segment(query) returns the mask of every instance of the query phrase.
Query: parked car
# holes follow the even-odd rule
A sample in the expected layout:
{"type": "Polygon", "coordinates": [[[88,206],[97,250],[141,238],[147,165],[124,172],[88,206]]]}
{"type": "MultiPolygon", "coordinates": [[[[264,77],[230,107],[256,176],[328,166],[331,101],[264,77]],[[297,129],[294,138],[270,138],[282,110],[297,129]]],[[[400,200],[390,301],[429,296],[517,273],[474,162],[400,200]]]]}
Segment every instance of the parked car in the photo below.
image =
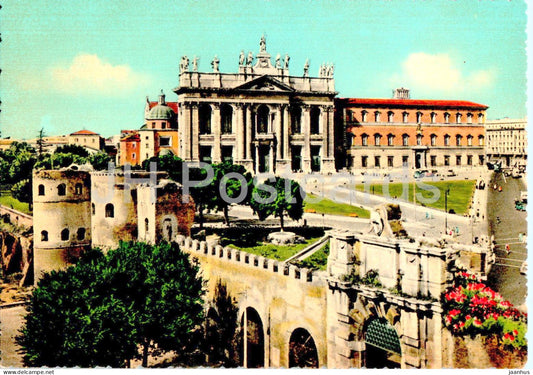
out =
{"type": "Polygon", "coordinates": [[[457,176],[457,175],[454,170],[450,169],[446,171],[445,174],[446,177],[453,177],[457,176]]]}
{"type": "Polygon", "coordinates": [[[414,178],[419,178],[426,177],[432,174],[427,170],[418,170],[414,172],[414,178]]]}

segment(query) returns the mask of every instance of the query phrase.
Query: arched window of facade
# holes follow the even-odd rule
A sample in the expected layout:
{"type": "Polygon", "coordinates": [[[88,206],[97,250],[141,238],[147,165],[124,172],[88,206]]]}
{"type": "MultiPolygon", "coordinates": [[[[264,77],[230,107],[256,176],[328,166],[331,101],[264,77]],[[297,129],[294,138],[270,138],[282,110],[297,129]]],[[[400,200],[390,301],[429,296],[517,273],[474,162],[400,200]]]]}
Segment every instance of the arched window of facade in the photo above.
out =
{"type": "Polygon", "coordinates": [[[446,112],[445,111],[444,116],[445,123],[449,123],[450,119],[450,113],[446,112]]]}
{"type": "Polygon", "coordinates": [[[114,205],[110,203],[107,203],[105,207],[105,217],[108,218],[113,218],[114,216],[114,205]]]}
{"type": "Polygon", "coordinates": [[[313,106],[311,109],[310,114],[310,133],[313,134],[320,134],[320,110],[317,106],[313,106]]]}
{"type": "Polygon", "coordinates": [[[361,135],[361,141],[362,146],[368,146],[368,135],[364,133],[364,134],[361,135]]]}
{"type": "Polygon", "coordinates": [[[484,137],[483,135],[479,135],[478,138],[479,147],[480,146],[484,146],[484,137]]]}
{"type": "Polygon", "coordinates": [[[433,134],[431,134],[430,138],[431,142],[431,146],[436,146],[437,135],[433,134]]]}
{"type": "Polygon", "coordinates": [[[86,229],[84,228],[78,228],[77,233],[77,240],[79,240],[80,241],[85,239],[86,229]]]}
{"type": "Polygon", "coordinates": [[[461,146],[462,142],[462,136],[458,134],[457,136],[456,134],[456,146],[461,146]]]}
{"type": "Polygon", "coordinates": [[[270,112],[268,107],[264,105],[262,105],[258,108],[257,113],[257,123],[256,125],[257,133],[263,133],[263,134],[268,132],[269,116],[270,112]]]}
{"type": "Polygon", "coordinates": [[[77,195],[81,195],[82,193],[82,185],[81,183],[77,183],[75,186],[75,194],[77,195]]]}
{"type": "Polygon", "coordinates": [[[61,196],[65,196],[66,194],[66,186],[63,182],[62,184],[59,184],[57,188],[58,192],[58,195],[61,196]]]}
{"type": "Polygon", "coordinates": [[[222,134],[231,134],[233,129],[232,128],[233,113],[233,109],[230,105],[226,104],[222,104],[220,109],[221,121],[221,128],[222,134]]]}
{"type": "Polygon", "coordinates": [[[379,133],[375,133],[377,134],[374,134],[374,140],[375,146],[380,146],[381,142],[381,135],[379,133]]]}
{"type": "Polygon", "coordinates": [[[43,242],[47,242],[48,240],[48,232],[46,231],[42,231],[41,234],[41,241],[43,242]]]}
{"type": "Polygon", "coordinates": [[[40,196],[44,196],[45,194],[45,186],[41,184],[38,187],[38,195],[40,196]]]}
{"type": "Polygon", "coordinates": [[[473,144],[473,137],[472,135],[468,135],[467,138],[467,146],[472,146],[473,144]]]}
{"type": "Polygon", "coordinates": [[[362,122],[367,122],[368,120],[368,112],[365,110],[364,109],[361,113],[362,122]]]}
{"type": "Polygon", "coordinates": [[[394,113],[391,111],[390,110],[387,114],[389,124],[390,122],[391,124],[394,120],[394,113]]]}
{"type": "Polygon", "coordinates": [[[416,114],[416,122],[419,123],[422,121],[422,112],[418,111],[416,114]]]}
{"type": "Polygon", "coordinates": [[[403,123],[407,123],[408,121],[408,116],[409,116],[408,112],[403,112],[402,115],[403,123]]]}
{"type": "Polygon", "coordinates": [[[457,124],[461,123],[461,117],[462,117],[461,113],[457,113],[456,116],[456,123],[459,123],[457,124]]]}
{"type": "Polygon", "coordinates": [[[473,118],[473,114],[471,113],[467,113],[467,123],[470,124],[472,123],[473,118]]]}
{"type": "Polygon", "coordinates": [[[478,123],[483,123],[484,115],[481,113],[479,113],[478,116],[478,123]]]}
{"type": "Polygon", "coordinates": [[[380,122],[380,116],[381,112],[377,111],[374,112],[375,122],[380,122]]]}
{"type": "Polygon", "coordinates": [[[422,144],[422,140],[423,136],[421,134],[417,134],[416,138],[416,142],[418,146],[421,146],[422,144]]]}
{"type": "Polygon", "coordinates": [[[388,134],[387,138],[387,142],[388,146],[393,146],[394,144],[394,135],[390,133],[391,134],[388,134]]]}
{"type": "Polygon", "coordinates": [[[68,229],[69,228],[66,228],[61,231],[61,240],[64,241],[68,241],[69,239],[70,233],[68,229]]]}
{"type": "Polygon", "coordinates": [[[202,134],[211,134],[211,120],[212,110],[210,105],[206,104],[201,104],[198,109],[199,113],[199,133],[202,134]]]}
{"type": "Polygon", "coordinates": [[[450,146],[450,135],[446,134],[444,137],[444,145],[446,146],[450,146]]]}
{"type": "Polygon", "coordinates": [[[431,122],[432,124],[436,123],[436,119],[437,115],[435,112],[431,112],[430,117],[431,115],[431,122]]]}
{"type": "Polygon", "coordinates": [[[407,134],[403,134],[402,137],[402,145],[405,146],[409,146],[409,135],[407,134]]]}
{"type": "Polygon", "coordinates": [[[293,107],[291,110],[291,128],[292,134],[300,134],[301,132],[301,118],[302,114],[301,109],[300,107],[293,107]]]}

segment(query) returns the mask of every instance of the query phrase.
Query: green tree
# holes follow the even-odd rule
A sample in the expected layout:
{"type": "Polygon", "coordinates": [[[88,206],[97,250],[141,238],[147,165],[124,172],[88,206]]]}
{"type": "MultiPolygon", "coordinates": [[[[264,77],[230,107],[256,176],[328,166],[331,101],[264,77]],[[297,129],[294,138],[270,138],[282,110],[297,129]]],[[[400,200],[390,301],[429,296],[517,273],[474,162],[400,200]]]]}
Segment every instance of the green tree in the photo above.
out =
{"type": "Polygon", "coordinates": [[[58,154],[60,153],[65,154],[74,154],[78,155],[82,157],[88,157],[89,153],[86,148],[83,147],[78,145],[70,144],[65,145],[55,148],[57,149],[53,152],[58,154]]]}
{"type": "Polygon", "coordinates": [[[143,366],[147,366],[148,355],[164,351],[190,349],[190,339],[203,321],[203,282],[198,273],[198,268],[190,263],[188,256],[180,250],[177,244],[163,243],[153,246],[143,243],[121,242],[118,248],[109,252],[105,256],[96,250],[90,251],[74,266],[63,271],[53,272],[44,276],[31,297],[25,322],[18,340],[24,352],[25,364],[31,366],[78,366],[87,367],[102,366],[123,367],[132,358],[142,358],[143,366]],[[142,354],[137,350],[142,347],[142,354]]]}
{"type": "Polygon", "coordinates": [[[167,154],[168,155],[156,156],[152,157],[143,161],[142,165],[142,169],[150,172],[150,165],[152,162],[156,162],[157,171],[163,171],[167,172],[170,178],[178,183],[182,183],[182,172],[183,160],[178,157],[173,155],[167,154]]]}
{"type": "Polygon", "coordinates": [[[109,162],[113,162],[111,158],[107,153],[103,152],[98,152],[98,153],[90,155],[87,159],[89,163],[93,166],[94,169],[98,171],[103,170],[107,170],[109,165],[109,162]]]}
{"type": "Polygon", "coordinates": [[[223,211],[225,224],[229,226],[229,207],[231,203],[244,204],[249,204],[253,187],[253,180],[251,175],[242,165],[238,165],[225,162],[213,165],[214,173],[214,177],[211,183],[211,189],[213,193],[213,198],[212,205],[214,209],[223,211]]]}
{"type": "Polygon", "coordinates": [[[204,218],[204,211],[207,209],[216,209],[217,198],[216,197],[215,187],[213,180],[209,181],[206,181],[209,175],[206,168],[189,168],[189,177],[191,181],[201,181],[191,188],[190,193],[194,201],[196,210],[198,213],[200,228],[203,228],[204,218]]]}
{"type": "Polygon", "coordinates": [[[21,202],[29,203],[31,211],[32,199],[32,184],[31,179],[25,179],[18,182],[11,188],[12,196],[21,202]]]}
{"type": "Polygon", "coordinates": [[[264,220],[268,217],[272,215],[280,218],[280,222],[281,230],[284,231],[284,215],[288,215],[292,220],[299,220],[303,214],[303,202],[305,197],[305,193],[298,183],[292,180],[279,177],[275,177],[255,186],[253,190],[252,197],[250,201],[250,205],[255,213],[257,214],[260,220],[264,220]]]}

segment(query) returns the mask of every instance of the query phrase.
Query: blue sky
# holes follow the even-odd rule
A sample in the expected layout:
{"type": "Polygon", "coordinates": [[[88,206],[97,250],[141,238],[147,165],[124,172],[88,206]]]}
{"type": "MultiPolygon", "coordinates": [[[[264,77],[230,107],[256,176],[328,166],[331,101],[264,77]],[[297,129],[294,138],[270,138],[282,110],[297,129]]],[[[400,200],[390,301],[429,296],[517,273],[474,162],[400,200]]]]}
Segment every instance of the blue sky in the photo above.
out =
{"type": "Polygon", "coordinates": [[[210,60],[217,54],[222,72],[237,72],[240,50],[258,53],[260,36],[265,33],[268,51],[272,56],[290,54],[290,74],[301,75],[306,58],[310,59],[310,73],[316,76],[321,62],[335,63],[336,88],[340,97],[390,97],[393,88],[403,86],[411,89],[411,97],[419,99],[462,99],[489,105],[488,119],[526,116],[526,6],[524,1],[399,1],[335,1],[177,1],[82,1],[4,0],[0,12],[0,29],[3,39],[0,52],[2,112],[0,116],[0,128],[3,137],[34,138],[42,126],[47,135],[67,134],[85,128],[108,136],[142,126],[146,94],[154,101],[162,88],[173,102],[178,98],[172,91],[178,84],[178,68],[181,55],[199,56],[199,71],[211,71],[210,60]]]}

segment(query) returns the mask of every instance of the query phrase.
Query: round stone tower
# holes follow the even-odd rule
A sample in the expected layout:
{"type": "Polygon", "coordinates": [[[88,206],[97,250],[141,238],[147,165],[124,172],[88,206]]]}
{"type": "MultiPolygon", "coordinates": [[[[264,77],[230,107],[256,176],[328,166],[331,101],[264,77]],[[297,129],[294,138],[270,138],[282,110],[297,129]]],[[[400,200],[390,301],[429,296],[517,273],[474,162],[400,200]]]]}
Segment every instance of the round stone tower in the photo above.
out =
{"type": "Polygon", "coordinates": [[[33,197],[34,255],[34,269],[36,282],[40,279],[42,273],[63,268],[73,263],[83,251],[91,246],[91,206],[90,198],[91,178],[89,172],[69,169],[61,170],[38,170],[33,172],[33,197]]]}

